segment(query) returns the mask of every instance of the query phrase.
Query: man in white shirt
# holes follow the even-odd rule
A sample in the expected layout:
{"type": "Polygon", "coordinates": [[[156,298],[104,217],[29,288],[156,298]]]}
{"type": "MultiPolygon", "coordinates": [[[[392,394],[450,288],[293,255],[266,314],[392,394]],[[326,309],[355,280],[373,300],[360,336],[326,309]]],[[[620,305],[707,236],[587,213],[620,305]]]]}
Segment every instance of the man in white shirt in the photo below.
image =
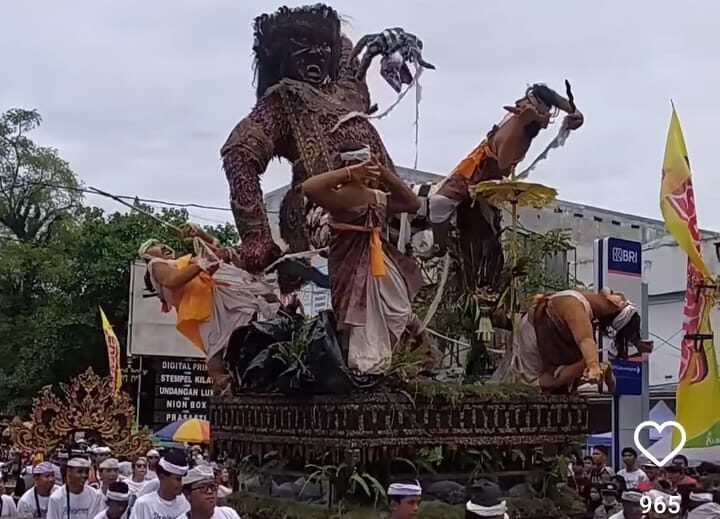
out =
{"type": "Polygon", "coordinates": [[[146,480],[150,480],[157,479],[156,469],[160,458],[159,452],[155,449],[150,449],[146,454],[148,465],[145,477],[146,480]]]}
{"type": "Polygon", "coordinates": [[[2,472],[0,472],[0,518],[8,518],[13,519],[17,517],[17,510],[16,505],[12,497],[5,494],[4,480],[3,479],[2,472]]]}
{"type": "Polygon", "coordinates": [[[221,506],[217,506],[217,486],[213,469],[206,464],[201,464],[190,470],[183,479],[183,494],[190,504],[190,509],[185,519],[241,519],[236,511],[229,507],[221,506]]]}
{"type": "Polygon", "coordinates": [[[649,482],[649,479],[645,472],[637,467],[637,451],[631,447],[627,447],[622,450],[622,457],[625,467],[617,472],[617,475],[623,477],[626,483],[626,489],[631,490],[638,489],[640,482],[649,482]]]}
{"type": "Polygon", "coordinates": [[[190,509],[190,505],[182,495],[182,478],[188,473],[187,459],[183,451],[171,450],[158,463],[157,469],[158,483],[157,490],[143,495],[136,500],[133,506],[130,519],[175,519],[184,514],[190,509]]]}
{"type": "Polygon", "coordinates": [[[128,509],[130,494],[127,484],[123,482],[112,482],[109,486],[105,495],[105,501],[106,509],[95,516],[95,519],[126,519],[128,509]]]}
{"type": "Polygon", "coordinates": [[[118,481],[119,475],[119,461],[114,458],[107,458],[99,464],[99,481],[92,486],[100,491],[104,495],[106,494],[110,484],[118,481]]]}
{"type": "Polygon", "coordinates": [[[643,515],[640,504],[643,494],[637,491],[626,491],[621,494],[621,498],[623,510],[612,515],[607,519],[642,519],[643,515]]]}
{"type": "Polygon", "coordinates": [[[47,513],[47,519],[93,519],[103,508],[102,495],[86,484],[89,474],[91,463],[85,458],[73,458],[68,461],[66,471],[66,484],[59,487],[52,493],[49,499],[47,513]]]}
{"type": "Polygon", "coordinates": [[[17,505],[17,516],[22,519],[45,519],[47,514],[48,504],[50,496],[58,487],[55,483],[55,466],[49,462],[42,462],[32,467],[33,486],[22,495],[17,505]]]}

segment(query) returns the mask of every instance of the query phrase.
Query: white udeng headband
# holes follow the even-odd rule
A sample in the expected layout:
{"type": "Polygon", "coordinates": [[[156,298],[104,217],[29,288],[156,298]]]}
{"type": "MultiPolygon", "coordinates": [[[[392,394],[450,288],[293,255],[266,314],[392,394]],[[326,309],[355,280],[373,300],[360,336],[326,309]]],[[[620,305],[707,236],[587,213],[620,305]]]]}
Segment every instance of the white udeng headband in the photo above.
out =
{"type": "Polygon", "coordinates": [[[483,517],[488,517],[505,516],[507,510],[506,501],[504,500],[496,505],[492,506],[484,506],[478,505],[469,500],[466,504],[466,510],[476,515],[483,517]]]}
{"type": "Polygon", "coordinates": [[[628,324],[633,316],[638,313],[636,307],[629,302],[620,312],[611,323],[611,327],[616,331],[621,330],[624,326],[628,324]]]}
{"type": "Polygon", "coordinates": [[[689,495],[689,500],[695,502],[700,502],[704,503],[713,501],[713,494],[711,493],[694,493],[694,492],[689,495]]]}
{"type": "Polygon", "coordinates": [[[418,484],[408,484],[396,483],[390,485],[387,492],[388,496],[401,497],[413,497],[422,495],[422,487],[418,484]]]}
{"type": "Polygon", "coordinates": [[[372,153],[369,147],[365,147],[358,150],[353,151],[341,152],[340,157],[343,162],[364,162],[372,159],[372,153]]]}
{"type": "Polygon", "coordinates": [[[106,500],[117,501],[129,501],[129,493],[123,493],[115,492],[108,490],[105,496],[106,500]]]}
{"type": "Polygon", "coordinates": [[[158,463],[159,466],[168,473],[181,476],[185,476],[188,470],[188,465],[182,466],[175,465],[169,462],[165,458],[161,458],[158,463]]]}

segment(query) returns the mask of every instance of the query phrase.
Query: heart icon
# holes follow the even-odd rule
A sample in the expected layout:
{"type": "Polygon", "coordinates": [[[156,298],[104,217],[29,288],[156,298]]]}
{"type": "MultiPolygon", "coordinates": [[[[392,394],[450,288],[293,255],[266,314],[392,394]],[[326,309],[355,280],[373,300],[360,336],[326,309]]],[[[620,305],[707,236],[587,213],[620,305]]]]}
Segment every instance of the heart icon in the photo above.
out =
{"type": "Polygon", "coordinates": [[[658,467],[662,467],[672,460],[683,448],[687,440],[686,432],[683,426],[679,423],[675,421],[668,421],[661,424],[650,420],[641,423],[635,428],[634,435],[634,443],[638,450],[647,457],[647,459],[653,463],[658,467]],[[659,434],[667,427],[678,429],[680,436],[680,442],[666,457],[659,461],[640,443],[639,435],[642,430],[650,427],[654,428],[659,434]]]}

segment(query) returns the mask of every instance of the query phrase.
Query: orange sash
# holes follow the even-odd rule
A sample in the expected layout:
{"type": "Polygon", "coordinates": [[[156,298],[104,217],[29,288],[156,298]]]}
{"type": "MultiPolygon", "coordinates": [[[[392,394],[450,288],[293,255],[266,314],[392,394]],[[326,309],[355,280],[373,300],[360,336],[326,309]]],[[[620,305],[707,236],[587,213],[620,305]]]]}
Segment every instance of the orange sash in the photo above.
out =
{"type": "Polygon", "coordinates": [[[385,257],[379,228],[371,228],[357,225],[342,223],[331,223],[331,227],[338,230],[344,230],[362,232],[366,232],[370,234],[370,262],[371,272],[373,276],[378,278],[385,277],[387,273],[385,265],[385,257]]]}
{"type": "MultiPolygon", "coordinates": [[[[213,311],[213,289],[216,284],[211,276],[203,272],[197,276],[180,289],[179,303],[176,309],[177,313],[176,329],[202,351],[205,351],[199,329],[201,324],[209,322],[213,311]]],[[[182,270],[190,265],[191,255],[186,255],[177,260],[178,269],[182,270]]]]}
{"type": "Polygon", "coordinates": [[[485,139],[466,156],[455,168],[451,174],[458,174],[469,181],[477,169],[486,158],[496,158],[496,154],[493,152],[487,139],[485,139]]]}

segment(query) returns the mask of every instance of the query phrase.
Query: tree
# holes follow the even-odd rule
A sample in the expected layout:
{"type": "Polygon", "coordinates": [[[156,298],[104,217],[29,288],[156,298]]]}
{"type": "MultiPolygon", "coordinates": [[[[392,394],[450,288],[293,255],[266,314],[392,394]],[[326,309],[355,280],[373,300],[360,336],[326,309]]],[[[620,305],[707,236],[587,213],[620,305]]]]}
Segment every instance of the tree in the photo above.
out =
{"type": "Polygon", "coordinates": [[[46,242],[52,238],[54,232],[66,222],[73,219],[82,202],[81,187],[68,163],[61,159],[55,149],[36,145],[27,135],[38,128],[42,121],[40,114],[36,110],[11,109],[0,116],[0,228],[4,228],[6,235],[12,235],[22,241],[37,241],[46,242]],[[61,190],[56,186],[65,186],[61,190]]]}
{"type": "MultiPolygon", "coordinates": [[[[48,243],[29,243],[12,240],[0,244],[0,359],[0,408],[15,413],[29,408],[33,396],[41,386],[66,381],[91,365],[100,375],[108,372],[106,348],[100,322],[98,307],[103,307],[122,345],[126,344],[129,303],[130,266],[137,258],[138,246],[148,238],[156,238],[171,246],[179,253],[189,252],[188,244],[183,242],[174,230],[139,212],[105,214],[101,209],[90,207],[80,209],[72,225],[66,226],[48,243]]],[[[189,221],[185,210],[168,209],[157,213],[161,219],[175,226],[180,226],[189,221]]],[[[235,243],[237,236],[233,225],[227,225],[204,229],[225,243],[235,243]]],[[[144,211],[153,213],[153,208],[146,206],[137,206],[144,211]]]]}

